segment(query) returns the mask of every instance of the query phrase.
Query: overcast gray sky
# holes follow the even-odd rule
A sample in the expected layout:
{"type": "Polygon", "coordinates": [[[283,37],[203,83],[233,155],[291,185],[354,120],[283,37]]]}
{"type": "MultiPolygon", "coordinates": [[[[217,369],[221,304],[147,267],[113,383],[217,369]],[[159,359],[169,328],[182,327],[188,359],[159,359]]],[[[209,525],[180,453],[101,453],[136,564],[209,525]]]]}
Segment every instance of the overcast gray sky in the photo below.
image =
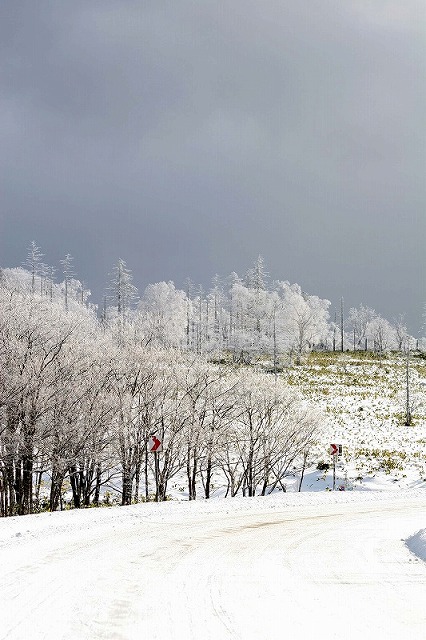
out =
{"type": "Polygon", "coordinates": [[[414,335],[421,327],[425,291],[426,191],[425,115],[426,111],[426,8],[424,0],[189,0],[89,1],[3,0],[0,5],[0,266],[18,266],[25,259],[27,246],[34,239],[54,266],[67,252],[74,256],[77,275],[88,284],[99,302],[114,261],[125,259],[141,292],[148,283],[171,279],[180,287],[187,276],[207,288],[215,273],[225,276],[234,270],[242,276],[260,253],[272,278],[298,282],[306,292],[330,299],[334,310],[343,295],[347,306],[370,305],[389,319],[405,312],[414,335]]]}

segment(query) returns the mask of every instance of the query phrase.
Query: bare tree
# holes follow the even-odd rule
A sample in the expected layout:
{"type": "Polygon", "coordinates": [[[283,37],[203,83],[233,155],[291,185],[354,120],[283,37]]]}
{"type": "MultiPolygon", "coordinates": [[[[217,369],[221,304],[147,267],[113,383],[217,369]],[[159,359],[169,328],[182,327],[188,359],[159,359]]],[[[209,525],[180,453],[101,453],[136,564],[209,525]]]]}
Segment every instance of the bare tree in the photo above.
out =
{"type": "Polygon", "coordinates": [[[119,259],[116,265],[113,267],[112,276],[110,284],[111,299],[116,307],[118,316],[123,319],[125,319],[129,311],[135,303],[137,299],[137,289],[132,282],[133,279],[132,272],[128,269],[124,260],[119,259]]]}
{"type": "Polygon", "coordinates": [[[32,241],[28,250],[28,254],[24,266],[28,267],[30,271],[31,275],[31,293],[34,294],[35,292],[35,282],[36,276],[40,275],[42,263],[41,261],[44,256],[40,249],[34,241],[32,241]]]}
{"type": "Polygon", "coordinates": [[[73,259],[70,254],[66,254],[65,258],[60,261],[64,277],[64,296],[65,310],[68,311],[69,307],[69,289],[71,280],[75,274],[73,270],[73,259]]]}

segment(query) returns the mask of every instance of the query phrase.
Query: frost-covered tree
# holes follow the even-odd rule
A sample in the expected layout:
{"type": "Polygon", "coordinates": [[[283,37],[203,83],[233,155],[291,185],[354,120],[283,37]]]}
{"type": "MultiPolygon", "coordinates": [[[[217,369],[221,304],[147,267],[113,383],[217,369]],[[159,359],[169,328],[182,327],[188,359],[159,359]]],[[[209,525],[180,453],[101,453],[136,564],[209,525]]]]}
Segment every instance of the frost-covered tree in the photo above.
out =
{"type": "Polygon", "coordinates": [[[267,288],[267,281],[268,275],[265,269],[265,265],[263,257],[259,255],[254,264],[246,273],[246,286],[257,291],[264,290],[267,288]]]}
{"type": "Polygon", "coordinates": [[[377,318],[377,314],[375,310],[362,304],[357,308],[350,308],[348,316],[348,323],[352,330],[354,338],[354,347],[364,346],[365,340],[368,340],[369,328],[372,322],[377,318]]]}
{"type": "Polygon", "coordinates": [[[152,364],[147,361],[146,354],[139,349],[135,354],[126,344],[117,355],[118,360],[114,364],[112,375],[111,392],[116,409],[114,413],[114,442],[121,470],[122,482],[122,495],[121,504],[126,505],[131,503],[133,494],[133,487],[135,482],[135,499],[139,500],[139,489],[141,472],[148,439],[150,432],[153,428],[153,412],[146,414],[153,401],[152,394],[155,387],[154,383],[156,376],[152,364]]]}
{"type": "Polygon", "coordinates": [[[228,481],[228,489],[232,497],[241,489],[244,495],[253,496],[258,493],[264,494],[278,486],[284,487],[283,481],[295,460],[303,454],[312,444],[318,429],[318,416],[312,408],[303,403],[297,393],[283,384],[271,385],[269,376],[247,371],[238,376],[238,381],[234,391],[234,419],[226,432],[221,449],[217,452],[221,467],[228,481]]]}
{"type": "Polygon", "coordinates": [[[27,258],[24,264],[24,266],[28,267],[31,274],[31,291],[33,295],[35,292],[36,285],[35,281],[37,276],[41,275],[42,259],[44,256],[40,249],[34,241],[32,241],[28,250],[27,258]]]}
{"type": "Polygon", "coordinates": [[[188,301],[184,291],[176,289],[173,282],[162,282],[149,285],[145,289],[138,306],[138,314],[141,324],[141,330],[144,334],[146,343],[152,343],[162,347],[170,347],[183,348],[185,345],[188,308],[188,301]]]}
{"type": "Polygon", "coordinates": [[[404,344],[408,331],[406,323],[404,314],[400,314],[398,317],[393,320],[393,325],[395,334],[396,346],[397,350],[402,352],[404,348],[404,344]]]}
{"type": "Polygon", "coordinates": [[[109,289],[110,295],[109,297],[116,310],[118,318],[123,321],[127,318],[130,311],[136,304],[138,297],[137,289],[133,283],[133,276],[131,270],[127,268],[125,261],[120,258],[115,266],[113,267],[111,277],[109,289]]]}
{"type": "Polygon", "coordinates": [[[395,333],[394,329],[390,323],[390,322],[378,315],[370,322],[369,331],[373,345],[374,351],[381,357],[386,352],[396,347],[395,333]]]}
{"type": "Polygon", "coordinates": [[[65,384],[71,382],[67,372],[72,370],[76,380],[80,379],[76,372],[76,359],[80,352],[75,346],[78,331],[82,323],[81,315],[64,314],[60,305],[51,303],[43,296],[23,293],[3,287],[0,291],[2,299],[0,326],[0,360],[3,364],[8,363],[8,374],[0,379],[0,404],[3,410],[1,444],[4,454],[3,467],[6,480],[5,485],[4,503],[9,512],[28,513],[33,510],[35,474],[42,471],[40,464],[49,460],[49,452],[53,414],[61,415],[57,409],[58,403],[63,407],[65,384]]]}
{"type": "Polygon", "coordinates": [[[73,270],[73,258],[70,254],[66,254],[65,258],[60,261],[64,278],[64,300],[65,308],[68,312],[69,292],[70,284],[71,280],[75,274],[73,270]]]}
{"type": "Polygon", "coordinates": [[[329,330],[328,323],[329,316],[328,311],[329,301],[318,297],[305,294],[297,284],[291,285],[287,282],[276,282],[277,290],[281,299],[284,318],[284,329],[290,350],[294,350],[296,354],[296,361],[299,362],[303,354],[315,345],[322,344],[326,339],[329,330]]]}

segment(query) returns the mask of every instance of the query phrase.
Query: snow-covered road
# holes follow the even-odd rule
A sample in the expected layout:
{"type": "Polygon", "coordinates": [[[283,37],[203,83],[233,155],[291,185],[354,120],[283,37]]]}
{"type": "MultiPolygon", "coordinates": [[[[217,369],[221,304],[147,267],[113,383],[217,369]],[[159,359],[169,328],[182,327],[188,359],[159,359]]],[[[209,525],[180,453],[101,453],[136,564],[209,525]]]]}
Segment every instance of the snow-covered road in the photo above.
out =
{"type": "Polygon", "coordinates": [[[254,499],[248,508],[247,499],[204,504],[145,505],[120,509],[57,514],[8,519],[1,522],[0,534],[0,638],[11,640],[108,639],[221,639],[229,638],[269,640],[288,637],[360,638],[425,640],[426,634],[426,563],[410,554],[403,540],[426,525],[426,494],[420,492],[404,499],[319,495],[315,503],[302,496],[291,505],[277,499],[254,499]]]}

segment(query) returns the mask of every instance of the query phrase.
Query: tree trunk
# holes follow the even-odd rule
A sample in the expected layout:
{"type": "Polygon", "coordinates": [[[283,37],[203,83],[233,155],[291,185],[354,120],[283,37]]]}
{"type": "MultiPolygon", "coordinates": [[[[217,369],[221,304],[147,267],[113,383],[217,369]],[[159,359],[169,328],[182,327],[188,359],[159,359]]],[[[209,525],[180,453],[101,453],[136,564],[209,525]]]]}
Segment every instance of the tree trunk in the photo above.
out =
{"type": "Polygon", "coordinates": [[[52,475],[51,486],[50,490],[49,507],[50,511],[53,512],[57,510],[59,506],[60,502],[62,485],[63,484],[64,474],[59,472],[57,469],[52,469],[52,475]]]}
{"type": "Polygon", "coordinates": [[[298,488],[298,492],[301,492],[304,475],[305,470],[307,461],[307,452],[304,452],[303,457],[303,462],[300,479],[298,488]]]}
{"type": "Polygon", "coordinates": [[[266,495],[266,491],[269,483],[269,474],[267,470],[265,470],[265,471],[262,488],[261,493],[262,497],[266,495]]]}
{"type": "Polygon", "coordinates": [[[212,475],[212,459],[210,453],[208,456],[206,471],[205,490],[205,498],[208,499],[210,498],[211,483],[212,475]]]}
{"type": "Polygon", "coordinates": [[[76,466],[69,466],[69,473],[71,488],[72,489],[74,508],[81,508],[81,489],[79,479],[79,475],[76,466]]]}
{"type": "Polygon", "coordinates": [[[148,448],[146,448],[145,451],[144,469],[145,489],[145,498],[147,502],[149,498],[149,487],[148,466],[148,448]]]}
{"type": "Polygon", "coordinates": [[[0,517],[5,517],[7,514],[7,483],[5,470],[3,466],[1,470],[0,481],[0,517]]]}
{"type": "Polygon", "coordinates": [[[254,475],[253,464],[254,452],[252,448],[251,449],[248,458],[247,462],[246,479],[247,488],[249,497],[253,497],[255,489],[254,486],[254,475]]]}
{"type": "Polygon", "coordinates": [[[40,506],[40,495],[41,485],[42,481],[43,471],[39,471],[36,475],[36,479],[35,498],[35,505],[38,510],[39,510],[40,506]]]}
{"type": "Polygon", "coordinates": [[[15,515],[16,505],[15,482],[15,467],[13,459],[9,459],[5,462],[5,466],[3,470],[4,482],[4,495],[5,515],[12,516],[10,515],[15,515]]]}
{"type": "Polygon", "coordinates": [[[102,475],[102,471],[101,464],[98,463],[96,467],[96,482],[94,495],[93,504],[97,506],[99,505],[100,495],[100,491],[102,475]]]}
{"type": "Polygon", "coordinates": [[[122,506],[131,504],[132,490],[132,477],[130,469],[127,468],[122,470],[122,506]]]}
{"type": "MultiPolygon", "coordinates": [[[[22,464],[22,460],[18,459],[15,463],[14,476],[14,485],[13,487],[15,495],[15,503],[16,511],[18,515],[24,515],[23,506],[23,487],[22,464]]],[[[15,513],[12,514],[15,515],[15,513]]]]}
{"type": "Polygon", "coordinates": [[[137,503],[139,502],[139,497],[140,481],[141,461],[138,461],[135,471],[135,481],[134,498],[134,502],[137,503]]]}
{"type": "Polygon", "coordinates": [[[33,498],[32,494],[33,480],[33,459],[32,452],[28,455],[23,456],[23,501],[22,505],[23,509],[23,514],[28,514],[32,513],[33,509],[33,498]]]}
{"type": "Polygon", "coordinates": [[[192,451],[190,446],[188,447],[187,456],[187,472],[188,484],[189,500],[196,500],[196,476],[198,464],[197,450],[195,447],[192,451]]]}

